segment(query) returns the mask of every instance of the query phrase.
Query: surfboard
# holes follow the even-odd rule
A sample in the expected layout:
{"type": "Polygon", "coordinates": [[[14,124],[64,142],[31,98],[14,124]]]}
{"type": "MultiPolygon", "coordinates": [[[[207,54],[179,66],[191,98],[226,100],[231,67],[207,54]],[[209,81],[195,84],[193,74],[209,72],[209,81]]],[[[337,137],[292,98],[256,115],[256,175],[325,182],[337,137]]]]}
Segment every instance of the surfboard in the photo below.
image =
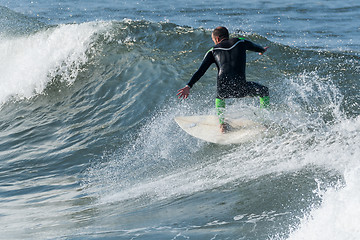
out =
{"type": "Polygon", "coordinates": [[[214,115],[196,115],[194,116],[180,116],[173,118],[176,122],[185,132],[194,137],[208,142],[219,144],[237,144],[242,143],[256,139],[262,136],[266,128],[262,125],[251,120],[242,118],[225,118],[225,122],[228,124],[229,128],[226,133],[220,133],[219,121],[218,117],[214,115]]]}

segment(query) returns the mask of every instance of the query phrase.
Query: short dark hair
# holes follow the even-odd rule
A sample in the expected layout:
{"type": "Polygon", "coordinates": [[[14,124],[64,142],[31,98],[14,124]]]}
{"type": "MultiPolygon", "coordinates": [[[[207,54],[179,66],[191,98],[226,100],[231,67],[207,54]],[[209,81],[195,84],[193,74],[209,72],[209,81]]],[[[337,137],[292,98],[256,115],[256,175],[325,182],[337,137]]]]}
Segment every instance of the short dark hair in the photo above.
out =
{"type": "Polygon", "coordinates": [[[212,34],[213,34],[214,37],[219,37],[221,39],[228,39],[229,37],[229,33],[227,28],[222,26],[220,26],[214,29],[212,34]]]}

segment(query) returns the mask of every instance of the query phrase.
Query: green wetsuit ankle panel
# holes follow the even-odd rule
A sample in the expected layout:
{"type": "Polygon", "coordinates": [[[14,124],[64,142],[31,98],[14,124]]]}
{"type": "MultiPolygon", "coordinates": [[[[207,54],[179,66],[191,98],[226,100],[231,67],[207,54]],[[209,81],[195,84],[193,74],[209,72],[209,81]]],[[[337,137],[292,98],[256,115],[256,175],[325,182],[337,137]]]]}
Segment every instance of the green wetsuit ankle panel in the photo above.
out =
{"type": "Polygon", "coordinates": [[[259,97],[260,99],[260,108],[268,108],[269,106],[270,99],[269,96],[265,96],[263,97],[259,97]]]}
{"type": "Polygon", "coordinates": [[[224,119],[225,105],[226,107],[225,101],[224,99],[216,98],[215,102],[216,112],[219,118],[219,120],[220,124],[224,124],[224,119]]]}

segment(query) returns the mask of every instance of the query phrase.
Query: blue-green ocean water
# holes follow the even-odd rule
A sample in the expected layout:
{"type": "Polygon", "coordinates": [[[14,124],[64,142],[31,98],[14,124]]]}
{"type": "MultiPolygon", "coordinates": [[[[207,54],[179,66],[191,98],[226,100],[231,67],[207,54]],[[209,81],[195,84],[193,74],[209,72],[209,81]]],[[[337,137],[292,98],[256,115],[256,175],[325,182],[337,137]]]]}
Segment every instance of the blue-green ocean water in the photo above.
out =
{"type": "Polygon", "coordinates": [[[360,117],[359,102],[360,52],[360,3],[354,0],[286,1],[282,0],[264,1],[174,1],[74,1],[0,1],[0,239],[278,239],[360,239],[360,117]],[[203,142],[184,133],[172,119],[177,115],[214,114],[216,69],[210,69],[191,91],[190,99],[179,101],[175,95],[198,68],[205,53],[212,45],[211,30],[220,25],[228,26],[233,36],[242,36],[261,45],[270,47],[264,56],[249,52],[247,62],[247,79],[270,87],[271,107],[267,110],[258,109],[258,99],[247,98],[229,101],[228,110],[269,126],[263,138],[237,145],[222,146],[203,142]]]}

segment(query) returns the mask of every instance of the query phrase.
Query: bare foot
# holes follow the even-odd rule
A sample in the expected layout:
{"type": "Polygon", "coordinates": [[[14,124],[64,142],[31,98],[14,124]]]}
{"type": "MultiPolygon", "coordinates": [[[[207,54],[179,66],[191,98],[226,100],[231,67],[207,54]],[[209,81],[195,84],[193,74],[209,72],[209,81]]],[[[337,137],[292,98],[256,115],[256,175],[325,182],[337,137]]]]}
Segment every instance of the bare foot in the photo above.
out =
{"type": "Polygon", "coordinates": [[[226,133],[228,131],[228,127],[227,124],[223,123],[224,124],[220,124],[220,132],[222,133],[226,133]]]}

